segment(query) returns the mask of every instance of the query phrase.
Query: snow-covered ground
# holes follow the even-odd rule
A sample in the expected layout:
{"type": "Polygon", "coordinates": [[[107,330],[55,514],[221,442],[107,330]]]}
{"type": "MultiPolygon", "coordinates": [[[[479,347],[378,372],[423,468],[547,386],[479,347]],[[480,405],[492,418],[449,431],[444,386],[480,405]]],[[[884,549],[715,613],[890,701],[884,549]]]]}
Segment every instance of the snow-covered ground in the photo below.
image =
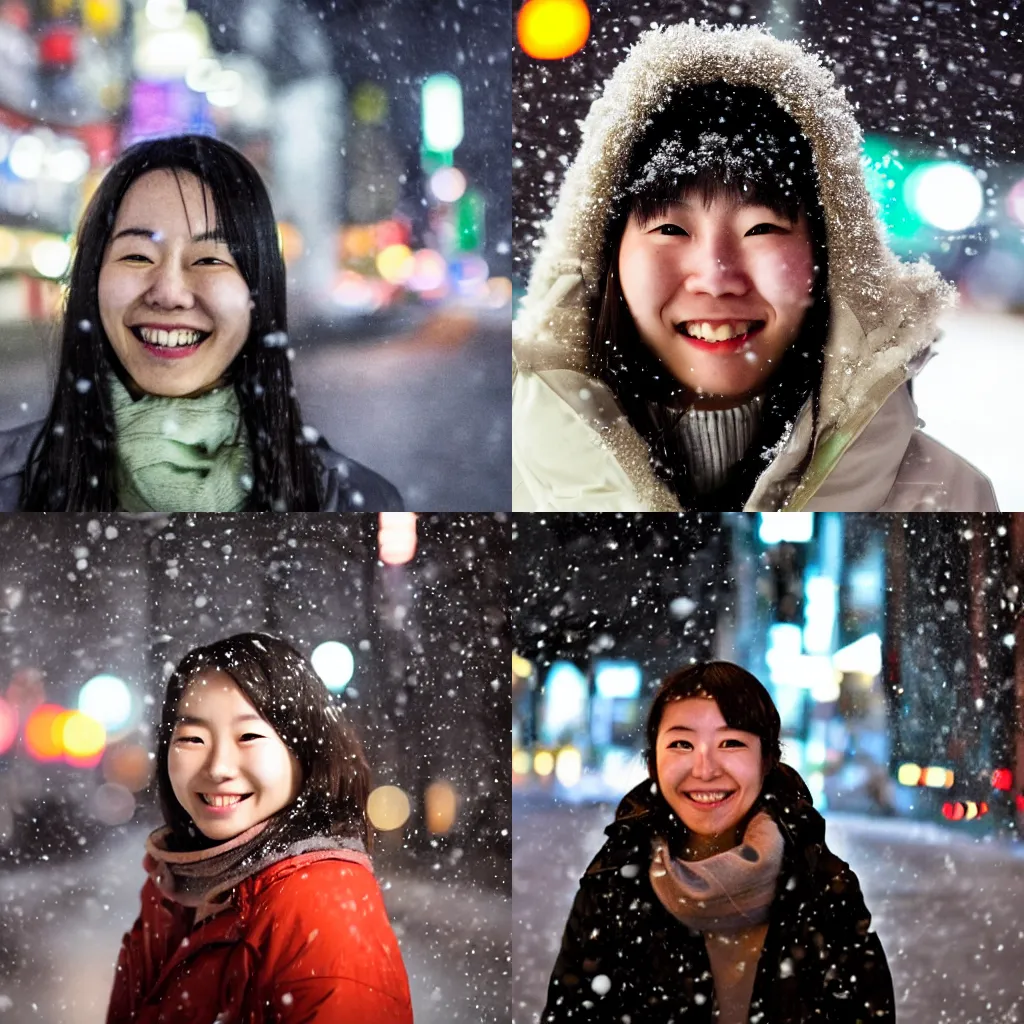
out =
{"type": "MultiPolygon", "coordinates": [[[[138,829],[100,856],[58,865],[44,863],[14,871],[0,871],[0,1024],[101,1024],[104,1020],[120,941],[138,913],[138,895],[142,882],[141,856],[146,829],[138,829]]],[[[409,975],[416,1024],[505,1024],[509,997],[507,965],[511,918],[508,897],[464,886],[454,887],[401,877],[382,880],[385,899],[409,975]]]]}
{"type": "Polygon", "coordinates": [[[1002,511],[1024,511],[1024,456],[1021,439],[1024,428],[1024,317],[964,309],[947,316],[940,325],[945,335],[936,347],[936,353],[914,384],[914,394],[926,431],[981,469],[992,481],[1002,511]]]}
{"type": "MultiPolygon", "coordinates": [[[[1024,1014],[1024,844],[972,841],[949,828],[900,820],[834,815],[828,817],[827,842],[857,872],[893,973],[899,1024],[1021,1024],[1024,1014]]],[[[603,842],[603,830],[614,814],[608,805],[563,805],[534,797],[513,800],[513,891],[512,1024],[535,1024],[543,1005],[547,982],[580,875],[603,842]]]]}

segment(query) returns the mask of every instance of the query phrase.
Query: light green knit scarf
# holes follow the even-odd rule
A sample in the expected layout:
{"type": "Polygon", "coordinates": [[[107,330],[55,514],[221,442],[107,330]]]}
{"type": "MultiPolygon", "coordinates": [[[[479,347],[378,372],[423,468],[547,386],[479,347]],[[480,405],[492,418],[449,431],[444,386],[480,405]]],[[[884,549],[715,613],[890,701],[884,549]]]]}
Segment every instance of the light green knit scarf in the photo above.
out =
{"type": "Polygon", "coordinates": [[[220,387],[193,398],[170,398],[150,395],[134,400],[116,375],[110,374],[109,386],[116,426],[116,486],[120,510],[128,512],[237,511],[245,509],[251,486],[251,459],[236,393],[231,385],[220,387]]]}

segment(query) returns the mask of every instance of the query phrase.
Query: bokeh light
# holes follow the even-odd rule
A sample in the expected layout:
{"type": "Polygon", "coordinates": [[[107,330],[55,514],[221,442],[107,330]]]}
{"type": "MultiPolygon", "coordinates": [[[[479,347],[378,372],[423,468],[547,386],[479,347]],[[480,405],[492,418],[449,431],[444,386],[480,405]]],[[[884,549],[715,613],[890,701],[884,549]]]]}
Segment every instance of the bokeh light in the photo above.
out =
{"type": "Polygon", "coordinates": [[[525,53],[536,59],[553,60],[565,58],[581,49],[587,41],[590,29],[590,12],[584,0],[529,0],[519,12],[517,26],[519,43],[525,53]]]}
{"type": "Polygon", "coordinates": [[[391,831],[402,827],[410,817],[411,807],[408,797],[399,787],[387,785],[375,788],[370,794],[367,803],[367,816],[375,828],[382,831],[391,831]]]}
{"type": "Polygon", "coordinates": [[[24,734],[26,748],[31,756],[40,761],[55,761],[60,759],[63,752],[60,728],[55,728],[61,716],[67,713],[59,706],[51,704],[43,704],[34,709],[26,722],[24,734]]]}
{"type": "Polygon", "coordinates": [[[904,198],[923,220],[940,230],[958,231],[972,226],[982,212],[984,201],[982,186],[971,169],[961,164],[950,162],[927,163],[911,172],[904,185],[904,198]]]}
{"type": "Polygon", "coordinates": [[[18,717],[17,710],[7,701],[0,697],[0,756],[10,749],[16,739],[18,730],[18,717]]]}
{"type": "Polygon", "coordinates": [[[354,655],[347,645],[338,641],[326,641],[315,648],[310,659],[312,666],[330,692],[341,693],[354,676],[354,655]]]}
{"type": "Polygon", "coordinates": [[[451,830],[456,818],[458,800],[456,791],[450,782],[443,780],[438,780],[427,786],[424,795],[425,816],[428,830],[435,834],[444,834],[451,830]]]}
{"type": "Polygon", "coordinates": [[[93,677],[85,683],[79,695],[78,706],[79,711],[95,719],[109,732],[114,733],[128,725],[132,718],[134,706],[131,690],[123,680],[114,675],[104,673],[93,677]]]}

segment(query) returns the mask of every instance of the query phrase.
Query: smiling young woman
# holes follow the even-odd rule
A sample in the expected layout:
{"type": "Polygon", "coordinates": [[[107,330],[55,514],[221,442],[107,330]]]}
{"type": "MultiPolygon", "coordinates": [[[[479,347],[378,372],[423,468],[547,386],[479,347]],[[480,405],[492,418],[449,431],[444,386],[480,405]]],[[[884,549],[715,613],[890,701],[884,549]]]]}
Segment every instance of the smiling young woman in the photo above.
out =
{"type": "Polygon", "coordinates": [[[690,23],[652,29],[642,36],[605,84],[582,127],[580,150],[568,168],[513,325],[513,509],[519,511],[676,511],[683,509],[770,511],[994,511],[992,485],[975,468],[921,432],[910,387],[936,339],[938,320],[955,291],[927,264],[904,265],[890,252],[867,188],[854,109],[816,55],[757,28],[717,30],[690,23]]]}
{"type": "Polygon", "coordinates": [[[403,508],[396,489],[376,473],[333,450],[317,432],[304,424],[294,390],[288,353],[285,270],[269,195],[255,168],[231,146],[203,135],[143,141],[125,151],[104,176],[80,224],[66,292],[58,370],[47,420],[0,435],[0,511],[122,511],[138,513],[188,511],[383,511],[403,508]]]}
{"type": "Polygon", "coordinates": [[[189,652],[168,681],[157,745],[157,784],[165,825],[148,837],[141,915],[123,941],[108,1012],[107,1024],[153,1024],[172,1019],[180,1024],[207,1024],[210,1020],[297,1022],[371,1021],[383,1024],[412,1024],[407,975],[371,866],[366,806],[370,777],[358,738],[307,661],[292,646],[265,634],[240,634],[189,652]]]}
{"type": "Polygon", "coordinates": [[[582,878],[551,978],[542,1024],[566,1024],[583,1020],[597,1024],[661,1024],[676,1020],[700,1024],[745,1024],[749,1019],[788,1024],[819,1020],[833,1024],[894,1023],[894,991],[886,959],[852,869],[825,846],[825,824],[797,772],[781,763],[779,715],[767,691],[757,679],[736,665],[713,661],[681,669],[665,678],[653,699],[646,725],[648,779],[623,798],[605,843],[582,878]]]}

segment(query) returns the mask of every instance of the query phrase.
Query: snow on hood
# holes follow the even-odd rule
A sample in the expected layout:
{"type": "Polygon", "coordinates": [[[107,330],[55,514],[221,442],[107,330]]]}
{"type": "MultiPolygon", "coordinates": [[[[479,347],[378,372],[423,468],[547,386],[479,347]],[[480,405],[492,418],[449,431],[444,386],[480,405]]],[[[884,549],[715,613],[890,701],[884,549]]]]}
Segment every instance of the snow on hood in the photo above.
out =
{"type": "Polygon", "coordinates": [[[778,40],[757,26],[710,28],[691,23],[653,29],[643,35],[611,76],[582,125],[582,146],[567,172],[532,269],[527,291],[513,325],[514,374],[516,370],[585,369],[592,310],[603,275],[602,248],[615,193],[623,187],[632,150],[652,114],[679,89],[718,80],[765,89],[795,119],[812,146],[826,221],[832,325],[827,343],[817,443],[825,432],[848,445],[886,398],[921,365],[936,334],[936,319],[954,300],[955,292],[928,263],[902,264],[886,245],[862,166],[862,136],[851,105],[820,58],[794,43],[778,40]]]}

